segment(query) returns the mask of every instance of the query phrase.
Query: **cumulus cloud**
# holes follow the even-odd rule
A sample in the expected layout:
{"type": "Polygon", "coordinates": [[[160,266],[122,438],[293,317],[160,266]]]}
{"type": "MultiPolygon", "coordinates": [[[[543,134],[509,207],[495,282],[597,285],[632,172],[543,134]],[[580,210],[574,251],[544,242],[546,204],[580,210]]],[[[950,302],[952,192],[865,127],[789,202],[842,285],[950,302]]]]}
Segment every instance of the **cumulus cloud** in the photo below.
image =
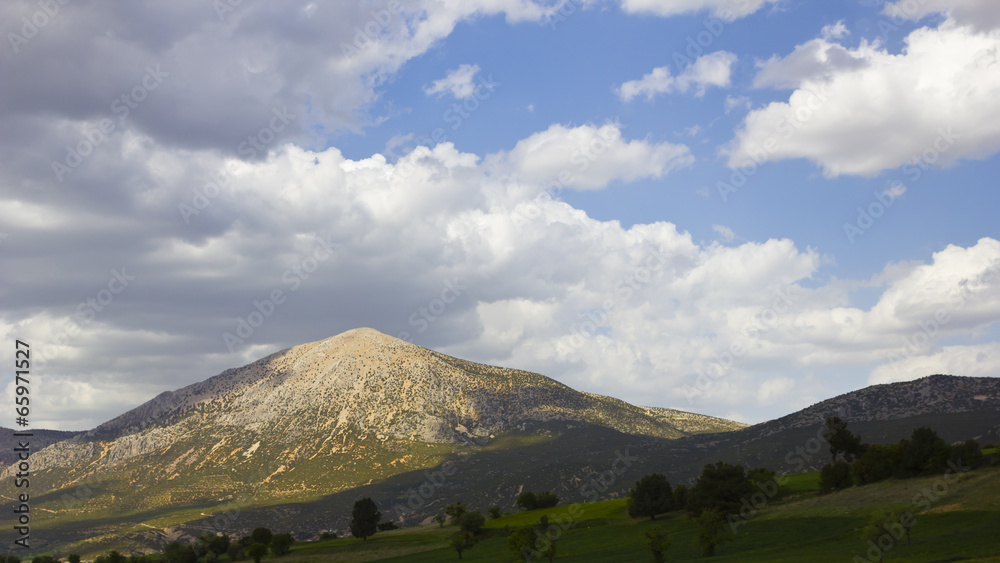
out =
{"type": "MultiPolygon", "coordinates": [[[[1000,315],[996,278],[987,276],[1000,262],[1000,242],[986,238],[971,248],[947,247],[926,264],[909,264],[881,277],[882,297],[870,311],[853,307],[843,287],[815,280],[823,264],[819,253],[784,238],[729,246],[699,242],[667,221],[630,226],[598,220],[549,195],[546,184],[555,168],[533,161],[529,155],[566,155],[568,140],[606,138],[613,163],[593,162],[596,185],[624,175],[630,166],[652,176],[670,167],[670,158],[648,165],[662,147],[643,141],[626,141],[616,126],[553,127],[522,140],[511,151],[482,155],[461,152],[450,144],[418,148],[391,163],[378,154],[362,159],[348,159],[335,148],[314,151],[289,144],[276,147],[265,160],[245,162],[206,149],[182,154],[149,138],[138,139],[130,159],[102,159],[100,178],[113,179],[104,200],[47,197],[54,189],[48,180],[30,184],[41,196],[34,203],[6,196],[0,205],[1,220],[22,216],[3,246],[5,265],[0,282],[19,297],[0,318],[2,334],[36,342],[49,381],[38,405],[46,427],[79,428],[93,425],[162,390],[193,382],[287,346],[323,338],[357,326],[367,326],[466,358],[542,372],[575,387],[630,400],[722,414],[736,407],[756,418],[769,403],[804,407],[818,388],[794,378],[795,373],[888,363],[903,341],[941,306],[961,301],[935,339],[991,325],[1000,315]],[[229,179],[186,224],[181,209],[213,178],[229,179]],[[261,309],[271,314],[230,351],[224,333],[237,334],[239,324],[261,309]],[[420,314],[450,284],[460,295],[437,315],[420,314]],[[62,240],[65,255],[39,266],[36,257],[58,247],[62,240]],[[133,277],[126,288],[114,281],[117,273],[133,277]],[[277,289],[283,292],[281,304],[267,305],[277,289]],[[702,373],[715,376],[708,386],[698,384],[702,373]],[[79,410],[59,408],[83,397],[79,410]],[[17,274],[31,264],[32,280],[17,274]],[[87,380],[85,388],[59,383],[87,380]]],[[[121,132],[109,140],[109,153],[124,150],[121,132]]]]}
{"type": "Polygon", "coordinates": [[[931,14],[945,14],[952,20],[959,24],[972,26],[982,31],[1000,28],[1000,5],[991,0],[966,0],[962,2],[955,2],[947,0],[922,0],[918,2],[907,0],[887,3],[882,12],[896,20],[919,20],[931,14]]]}
{"type": "MultiPolygon", "coordinates": [[[[556,187],[584,190],[667,175],[694,162],[687,146],[625,135],[620,124],[541,126],[505,150],[477,155],[445,142],[392,155],[345,156],[338,148],[315,144],[314,134],[364,126],[377,85],[470,17],[502,14],[510,21],[545,21],[552,9],[522,0],[441,0],[391,13],[386,5],[248,2],[220,16],[205,2],[146,3],[127,10],[72,3],[36,39],[0,54],[0,65],[19,80],[0,80],[0,208],[3,304],[0,334],[32,342],[40,369],[36,425],[72,429],[89,428],[149,398],[281,349],[363,325],[468,359],[538,371],[575,387],[636,402],[754,418],[779,401],[785,410],[809,404],[823,387],[797,375],[859,369],[923,359],[937,371],[967,369],[951,360],[946,339],[991,327],[1000,314],[994,272],[1000,261],[1000,243],[988,237],[969,247],[946,246],[924,263],[891,264],[873,280],[826,281],[821,252],[784,237],[738,244],[727,226],[715,227],[723,241],[698,242],[669,221],[630,225],[599,220],[559,199],[556,187]],[[83,139],[97,146],[58,183],[50,164],[83,139]],[[852,302],[851,282],[881,292],[877,303],[867,310],[852,302]],[[424,312],[446,288],[457,296],[441,313],[424,312]],[[111,106],[125,94],[137,106],[111,106]],[[103,118],[115,126],[95,137],[103,118]]],[[[892,56],[869,44],[844,52],[861,55],[867,66],[819,72],[807,57],[839,52],[830,42],[842,33],[831,28],[793,64],[775,58],[771,76],[800,81],[790,99],[797,103],[805,86],[826,84],[830,107],[884,109],[869,116],[872,130],[855,145],[894,129],[916,87],[897,88],[905,69],[936,87],[928,110],[908,113],[899,138],[853,153],[842,136],[821,147],[810,135],[851,128],[843,114],[802,128],[802,155],[850,170],[873,170],[913,143],[915,127],[939,126],[941,116],[956,117],[953,155],[968,156],[976,143],[988,151],[993,70],[977,70],[995,35],[946,26],[913,32],[907,53],[892,56]],[[882,71],[891,101],[856,94],[878,75],[882,71]],[[935,59],[933,39],[948,52],[935,59]],[[953,103],[959,90],[970,107],[953,103]]],[[[721,16],[727,2],[631,2],[626,10],[663,15],[708,10],[721,16]]],[[[722,84],[722,76],[692,65],[683,88],[722,84]]],[[[0,4],[0,20],[16,21],[36,3],[0,4]]],[[[768,118],[766,107],[748,116],[747,136],[768,118]]],[[[747,2],[732,18],[746,16],[769,2],[747,2]]],[[[407,143],[403,134],[387,143],[394,150],[407,143]]],[[[13,361],[11,347],[4,347],[0,361],[13,361]]]]}
{"type": "Polygon", "coordinates": [[[767,60],[754,82],[758,86],[795,88],[787,102],[775,102],[750,112],[724,151],[732,168],[751,160],[762,162],[804,157],[820,165],[827,176],[852,175],[871,176],[899,166],[908,175],[928,166],[945,166],[960,159],[982,159],[1000,150],[1000,66],[997,62],[1000,30],[978,31],[949,20],[934,28],[920,28],[907,35],[905,52],[895,55],[876,45],[864,41],[852,50],[820,38],[798,46],[789,56],[767,60]]]}
{"type": "MultiPolygon", "coordinates": [[[[838,44],[829,42],[827,37],[823,37],[797,46],[791,54],[780,58],[776,56],[761,64],[761,68],[754,80],[754,87],[794,88],[805,82],[828,81],[839,73],[865,68],[870,62],[861,51],[851,51],[838,44]]],[[[827,31],[825,27],[823,35],[827,36],[827,31]]]]}
{"type": "Polygon", "coordinates": [[[477,65],[462,64],[457,68],[451,71],[443,78],[435,81],[429,86],[424,88],[424,92],[429,95],[449,93],[457,99],[463,99],[472,96],[475,92],[477,85],[474,78],[481,68],[477,65]]]}
{"type": "Polygon", "coordinates": [[[703,96],[708,86],[724,88],[730,86],[732,66],[737,60],[736,55],[725,51],[720,51],[700,57],[677,76],[672,76],[668,66],[658,67],[640,79],[624,82],[617,90],[618,96],[626,102],[643,95],[650,101],[658,94],[678,92],[683,93],[694,87],[696,96],[703,96]]]}
{"type": "Polygon", "coordinates": [[[735,235],[732,229],[726,226],[722,225],[713,225],[712,228],[720,237],[724,242],[730,242],[734,239],[735,235]]]}
{"type": "Polygon", "coordinates": [[[868,379],[868,383],[872,385],[915,380],[930,374],[946,374],[979,377],[996,377],[1000,370],[1000,344],[991,343],[987,344],[962,346],[947,346],[931,354],[907,357],[891,363],[882,365],[873,370],[868,379]]]}
{"type": "Polygon", "coordinates": [[[709,11],[713,16],[728,21],[733,21],[754,13],[766,5],[778,0],[743,0],[736,2],[729,0],[622,0],[621,5],[623,10],[630,13],[638,13],[651,14],[659,16],[669,16],[704,11],[709,11]]]}
{"type": "Polygon", "coordinates": [[[595,125],[584,125],[572,128],[557,124],[518,142],[512,150],[495,156],[492,160],[497,167],[511,172],[529,181],[544,184],[558,183],[560,187],[587,190],[603,188],[615,181],[627,182],[646,177],[659,177],[673,170],[690,165],[694,159],[685,145],[666,143],[652,143],[645,140],[625,140],[617,124],[595,125]]]}
{"type": "MultiPolygon", "coordinates": [[[[102,118],[114,120],[118,128],[128,128],[183,148],[213,148],[236,154],[241,143],[268,126],[272,111],[283,109],[297,117],[273,134],[276,143],[291,141],[310,146],[318,134],[358,129],[377,120],[365,110],[377,98],[376,89],[408,62],[451,33],[457,23],[477,16],[504,15],[510,21],[544,21],[555,9],[529,0],[437,0],[427,3],[296,3],[271,0],[233,5],[192,0],[164,3],[147,0],[133,2],[126,11],[116,6],[67,4],[34,39],[0,51],[0,64],[7,74],[20,78],[0,82],[0,117],[6,121],[5,139],[30,137],[33,118],[60,117],[65,129],[95,129],[102,118]],[[141,86],[149,67],[160,70],[164,79],[141,100],[114,103],[141,86]],[[76,84],[72,97],[63,95],[62,84],[76,84]],[[120,119],[122,109],[130,109],[126,119],[120,119]],[[44,72],[37,66],[44,59],[44,72]]],[[[39,9],[35,2],[20,0],[0,3],[0,21],[15,22],[39,9]]]]}

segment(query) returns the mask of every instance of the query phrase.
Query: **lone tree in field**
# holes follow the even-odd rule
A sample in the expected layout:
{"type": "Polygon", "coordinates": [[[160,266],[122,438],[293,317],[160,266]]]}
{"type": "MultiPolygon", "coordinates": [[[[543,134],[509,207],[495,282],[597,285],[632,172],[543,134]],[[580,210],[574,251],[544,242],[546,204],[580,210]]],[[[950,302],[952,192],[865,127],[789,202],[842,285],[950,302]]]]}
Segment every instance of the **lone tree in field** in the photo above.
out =
{"type": "Polygon", "coordinates": [[[267,552],[267,546],[262,543],[254,543],[248,547],[246,551],[247,556],[252,557],[255,563],[260,563],[262,558],[267,552]]]}
{"type": "Polygon", "coordinates": [[[663,528],[658,529],[648,529],[643,533],[647,540],[647,544],[652,554],[653,563],[665,563],[666,559],[662,553],[668,549],[672,542],[669,532],[663,528]]]}
{"type": "Polygon", "coordinates": [[[445,512],[450,518],[450,524],[456,524],[458,520],[466,511],[464,504],[460,501],[458,501],[451,505],[447,505],[445,508],[445,512]]]}
{"type": "Polygon", "coordinates": [[[462,531],[471,533],[475,535],[480,533],[486,520],[484,516],[477,511],[463,513],[456,522],[462,531]]]}
{"type": "Polygon", "coordinates": [[[656,515],[668,512],[674,508],[674,498],[670,484],[664,475],[655,473],[644,476],[637,482],[635,488],[629,491],[628,515],[633,518],[648,517],[655,520],[656,515]]]}
{"type": "Polygon", "coordinates": [[[692,518],[697,518],[707,511],[716,511],[722,515],[734,513],[738,513],[741,507],[741,499],[752,492],[752,486],[750,480],[746,476],[744,467],[737,465],[731,465],[721,462],[704,466],[703,471],[696,483],[687,493],[687,511],[692,518]]]}
{"type": "Polygon", "coordinates": [[[285,555],[290,551],[291,547],[295,541],[293,537],[289,532],[284,534],[275,534],[271,539],[271,549],[275,556],[279,557],[285,555]]]}
{"type": "Polygon", "coordinates": [[[507,538],[507,546],[510,551],[514,552],[521,561],[531,561],[539,554],[536,549],[538,538],[537,531],[535,526],[527,526],[518,529],[511,533],[507,538]]]}
{"type": "Polygon", "coordinates": [[[732,531],[728,527],[722,516],[716,510],[704,510],[698,519],[695,537],[695,544],[702,548],[702,555],[708,557],[715,555],[715,547],[722,543],[733,539],[732,531]]]}
{"type": "Polygon", "coordinates": [[[439,522],[439,527],[443,528],[446,521],[447,520],[444,514],[439,514],[434,517],[434,522],[435,520],[438,524],[439,522]]]}
{"type": "Polygon", "coordinates": [[[273,535],[269,529],[265,527],[259,527],[254,529],[250,537],[253,543],[262,543],[266,547],[270,545],[273,535]]]}
{"type": "Polygon", "coordinates": [[[462,552],[472,548],[477,542],[475,535],[471,532],[460,530],[453,535],[450,541],[450,545],[457,551],[459,560],[462,560],[462,552]]]}
{"type": "Polygon", "coordinates": [[[350,531],[354,537],[360,537],[363,541],[376,533],[378,524],[381,518],[381,514],[373,500],[369,497],[365,497],[355,502],[352,513],[352,519],[350,525],[350,531]]]}

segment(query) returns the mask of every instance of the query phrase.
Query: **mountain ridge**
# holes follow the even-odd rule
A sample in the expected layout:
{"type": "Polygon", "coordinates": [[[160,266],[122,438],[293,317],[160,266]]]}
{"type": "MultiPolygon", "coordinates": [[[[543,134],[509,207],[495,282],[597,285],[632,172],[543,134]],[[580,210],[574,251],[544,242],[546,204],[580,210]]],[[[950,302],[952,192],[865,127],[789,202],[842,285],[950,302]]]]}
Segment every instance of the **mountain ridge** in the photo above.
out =
{"type": "MultiPolygon", "coordinates": [[[[611,397],[576,391],[540,374],[470,362],[423,348],[364,327],[283,350],[157,397],[98,426],[32,453],[32,485],[41,520],[67,544],[91,537],[115,546],[126,529],[136,545],[159,546],[180,534],[199,535],[214,527],[214,517],[236,509],[241,518],[222,531],[237,535],[278,519],[291,530],[306,532],[329,527],[329,513],[341,524],[357,496],[371,496],[386,506],[399,507],[435,471],[454,461],[463,468],[417,510],[393,512],[401,523],[418,522],[459,498],[474,506],[511,505],[521,490],[552,490],[569,502],[591,499],[587,484],[605,479],[609,465],[626,455],[630,471],[600,489],[604,497],[621,496],[634,480],[649,472],[665,473],[673,483],[689,482],[706,463],[722,460],[753,466],[784,459],[785,454],[815,435],[826,416],[841,415],[869,442],[896,441],[915,426],[950,421],[949,440],[999,433],[1000,379],[936,375],[909,382],[873,386],[837,396],[781,418],[752,426],[677,410],[632,405],[611,397]]],[[[11,496],[10,465],[0,477],[0,495],[11,496]]]]}

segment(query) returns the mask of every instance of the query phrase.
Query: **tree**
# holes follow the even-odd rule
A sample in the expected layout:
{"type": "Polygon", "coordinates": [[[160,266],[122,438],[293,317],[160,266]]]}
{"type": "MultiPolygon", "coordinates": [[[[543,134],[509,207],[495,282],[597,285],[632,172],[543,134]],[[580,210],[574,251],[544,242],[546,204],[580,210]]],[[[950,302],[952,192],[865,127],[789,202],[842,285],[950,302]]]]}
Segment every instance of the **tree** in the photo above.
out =
{"type": "Polygon", "coordinates": [[[898,461],[901,450],[901,444],[891,445],[869,445],[862,455],[852,466],[852,477],[855,485],[859,486],[880,481],[892,476],[898,461]]]}
{"type": "Polygon", "coordinates": [[[196,563],[198,558],[193,548],[190,544],[186,545],[182,545],[176,541],[169,544],[165,547],[163,561],[167,563],[196,563]]]}
{"type": "Polygon", "coordinates": [[[674,507],[678,509],[682,509],[686,508],[689,489],[686,485],[680,484],[673,489],[674,507]]]}
{"type": "Polygon", "coordinates": [[[549,492],[537,493],[529,491],[524,491],[518,497],[515,504],[523,510],[532,510],[555,507],[558,503],[558,496],[554,493],[549,492]]]}
{"type": "Polygon", "coordinates": [[[702,548],[702,555],[707,557],[714,555],[716,546],[726,541],[730,541],[734,538],[732,532],[726,524],[722,516],[715,510],[706,510],[698,517],[695,538],[695,544],[702,548]]]}
{"type": "Polygon", "coordinates": [[[127,563],[127,558],[116,550],[111,550],[108,555],[108,563],[127,563]]]}
{"type": "Polygon", "coordinates": [[[635,488],[629,491],[628,515],[633,518],[648,517],[655,520],[656,515],[668,512],[674,508],[674,499],[671,487],[665,476],[661,474],[654,473],[645,476],[636,482],[635,488]]]}
{"type": "Polygon", "coordinates": [[[696,483],[688,492],[687,511],[692,518],[699,517],[706,510],[710,511],[714,510],[722,514],[737,513],[741,507],[741,499],[752,491],[752,486],[742,466],[727,464],[721,461],[714,464],[706,465],[696,483]]]}
{"type": "Polygon", "coordinates": [[[211,552],[217,555],[221,555],[227,552],[231,543],[228,535],[223,534],[219,535],[211,534],[200,536],[199,542],[203,547],[203,551],[211,552]]]}
{"type": "Polygon", "coordinates": [[[253,543],[262,543],[266,546],[270,545],[273,535],[269,529],[265,527],[258,527],[253,530],[250,537],[253,543]]]}
{"type": "Polygon", "coordinates": [[[455,524],[460,516],[465,513],[466,509],[464,505],[461,501],[457,501],[457,502],[451,505],[447,505],[445,508],[445,512],[450,518],[450,523],[455,524]]]}
{"type": "Polygon", "coordinates": [[[389,520],[390,521],[385,521],[378,523],[377,527],[379,531],[387,531],[394,530],[400,528],[393,521],[389,520]]]}
{"type": "Polygon", "coordinates": [[[507,546],[509,550],[515,552],[521,561],[532,561],[536,555],[539,555],[535,547],[538,541],[537,529],[533,526],[527,526],[518,529],[511,533],[507,539],[507,546]]]}
{"type": "Polygon", "coordinates": [[[271,539],[271,549],[275,556],[279,557],[288,553],[295,541],[294,537],[289,533],[282,534],[275,534],[271,539]]]}
{"type": "Polygon", "coordinates": [[[852,463],[862,453],[863,449],[860,436],[852,433],[847,428],[847,423],[838,417],[834,416],[826,419],[824,435],[826,437],[833,462],[837,461],[842,456],[852,463]]]}
{"type": "Polygon", "coordinates": [[[359,537],[365,540],[376,533],[378,523],[382,516],[373,500],[369,497],[365,497],[355,502],[352,514],[352,520],[350,524],[350,528],[351,532],[354,537],[359,537]]]}
{"type": "Polygon", "coordinates": [[[981,449],[976,441],[971,439],[959,444],[952,445],[950,448],[949,459],[959,465],[967,466],[973,469],[980,467],[983,461],[983,454],[981,449]]]}
{"type": "Polygon", "coordinates": [[[74,554],[70,554],[67,558],[68,563],[80,563],[81,557],[80,559],[80,555],[73,553],[74,554]]]}
{"type": "Polygon", "coordinates": [[[548,558],[549,563],[553,563],[552,562],[557,553],[557,541],[549,538],[547,535],[543,537],[540,537],[538,541],[545,546],[537,553],[542,557],[548,558]]]}
{"type": "Polygon", "coordinates": [[[672,542],[669,532],[664,528],[655,529],[651,528],[645,531],[644,534],[647,539],[647,544],[652,554],[653,563],[665,563],[666,559],[662,553],[668,549],[672,542]]]}
{"type": "Polygon", "coordinates": [[[243,560],[245,556],[243,544],[242,546],[239,542],[233,542],[229,547],[227,553],[231,561],[239,561],[243,560]]]}
{"type": "Polygon", "coordinates": [[[488,515],[490,519],[497,519],[502,517],[502,509],[498,506],[493,506],[488,509],[488,515]]]}
{"type": "Polygon", "coordinates": [[[834,463],[829,463],[823,466],[821,470],[820,477],[819,494],[825,494],[847,488],[852,485],[851,466],[847,463],[843,461],[837,461],[834,463]]]}
{"type": "Polygon", "coordinates": [[[255,563],[259,563],[263,557],[267,552],[267,546],[262,543],[254,543],[248,547],[246,551],[246,554],[253,559],[255,563]]]}
{"type": "Polygon", "coordinates": [[[474,533],[462,530],[458,530],[452,537],[449,544],[457,551],[459,559],[461,560],[463,551],[470,549],[477,543],[474,533]]]}
{"type": "Polygon", "coordinates": [[[472,512],[466,512],[461,515],[458,520],[457,523],[462,531],[474,534],[478,534],[481,530],[486,520],[484,516],[476,510],[472,512]]]}
{"type": "Polygon", "coordinates": [[[747,477],[753,486],[759,488],[767,483],[776,480],[776,475],[774,471],[763,467],[757,467],[747,471],[747,477]]]}
{"type": "Polygon", "coordinates": [[[537,508],[541,509],[555,507],[558,503],[558,496],[554,493],[548,492],[539,493],[536,497],[537,508]]]}
{"type": "Polygon", "coordinates": [[[439,514],[434,517],[435,521],[439,523],[439,527],[443,528],[446,521],[446,518],[444,514],[439,514]]]}
{"type": "Polygon", "coordinates": [[[528,491],[523,491],[517,498],[515,502],[516,506],[523,510],[534,510],[538,508],[538,500],[534,492],[528,491]]]}
{"type": "Polygon", "coordinates": [[[950,446],[932,430],[926,427],[918,427],[912,433],[910,439],[901,441],[901,449],[895,475],[902,478],[911,477],[940,471],[944,469],[950,453],[950,446]]]}

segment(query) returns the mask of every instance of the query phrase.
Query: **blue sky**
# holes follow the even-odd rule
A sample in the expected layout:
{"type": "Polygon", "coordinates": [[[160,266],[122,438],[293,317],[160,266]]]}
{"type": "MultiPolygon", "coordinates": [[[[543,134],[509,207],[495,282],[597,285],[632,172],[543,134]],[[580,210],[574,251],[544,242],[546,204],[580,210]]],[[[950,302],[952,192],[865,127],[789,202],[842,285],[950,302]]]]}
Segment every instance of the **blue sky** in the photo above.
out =
{"type": "Polygon", "coordinates": [[[47,16],[32,1],[4,3],[0,73],[18,78],[0,84],[0,291],[0,333],[32,341],[39,351],[39,427],[89,428],[157,395],[284,348],[364,325],[466,359],[537,371],[584,391],[752,422],[767,420],[859,387],[941,373],[995,377],[1000,369],[1000,240],[996,183],[1000,132],[1000,10],[992,0],[814,3],[786,0],[408,0],[404,2],[245,1],[239,5],[192,0],[169,3],[72,3],[47,16]]]}

